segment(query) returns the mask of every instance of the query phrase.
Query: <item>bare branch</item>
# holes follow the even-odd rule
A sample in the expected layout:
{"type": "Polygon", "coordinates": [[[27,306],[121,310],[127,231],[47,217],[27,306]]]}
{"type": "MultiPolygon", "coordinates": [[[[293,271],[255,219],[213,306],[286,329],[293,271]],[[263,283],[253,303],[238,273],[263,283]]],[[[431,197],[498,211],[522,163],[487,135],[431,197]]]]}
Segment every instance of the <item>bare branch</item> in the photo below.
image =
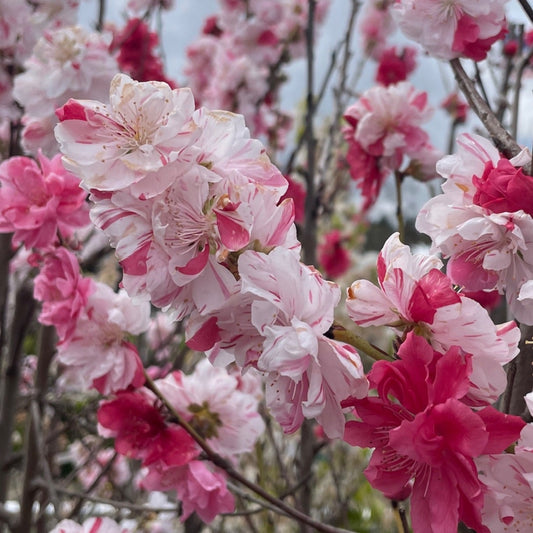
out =
{"type": "Polygon", "coordinates": [[[450,63],[455,75],[458,84],[461,90],[464,94],[470,106],[480,119],[487,130],[498,150],[504,154],[507,158],[511,158],[520,152],[521,148],[515,140],[502,125],[484,100],[477,91],[474,84],[464,70],[459,59],[452,59],[450,63]]]}

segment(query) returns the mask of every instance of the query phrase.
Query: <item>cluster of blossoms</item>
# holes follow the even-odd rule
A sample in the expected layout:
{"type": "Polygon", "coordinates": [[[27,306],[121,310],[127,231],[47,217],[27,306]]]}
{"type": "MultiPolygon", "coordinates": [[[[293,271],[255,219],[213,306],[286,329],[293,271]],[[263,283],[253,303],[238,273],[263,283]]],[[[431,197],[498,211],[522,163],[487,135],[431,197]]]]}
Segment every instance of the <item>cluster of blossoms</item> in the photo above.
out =
{"type": "Polygon", "coordinates": [[[457,284],[470,291],[505,291],[510,310],[519,321],[528,324],[533,324],[533,256],[531,251],[533,242],[533,200],[532,195],[533,179],[522,171],[521,167],[532,160],[526,150],[511,160],[504,158],[489,141],[476,135],[464,134],[458,138],[458,153],[444,158],[437,163],[437,170],[446,180],[442,187],[443,193],[428,201],[419,213],[416,223],[417,229],[431,237],[433,250],[441,252],[448,259],[447,270],[449,277],[457,284]]]}
{"type": "Polygon", "coordinates": [[[353,348],[325,337],[341,294],[337,286],[322,279],[317,271],[300,263],[293,219],[293,204],[289,199],[279,203],[288,183],[268,158],[261,143],[250,138],[241,116],[195,107],[190,91],[155,82],[139,83],[122,74],[113,78],[109,106],[93,101],[70,101],[57,112],[61,120],[55,131],[67,166],[82,178],[82,185],[91,191],[93,222],[108,235],[124,270],[123,285],[131,297],[150,299],[155,306],[171,308],[177,318],[190,317],[188,333],[190,347],[209,351],[210,357],[225,364],[235,360],[241,368],[255,367],[267,375],[267,403],[286,431],[296,431],[305,416],[319,419],[330,436],[342,436],[343,418],[340,402],[350,394],[365,395],[367,386],[359,357],[353,348]]]}
{"type": "MultiPolygon", "coordinates": [[[[204,28],[202,36],[187,48],[188,64],[185,69],[189,84],[200,104],[210,108],[229,110],[243,115],[254,136],[267,136],[272,146],[283,146],[285,136],[290,127],[291,121],[289,116],[278,108],[278,88],[284,79],[280,71],[282,64],[293,58],[301,57],[304,53],[305,31],[308,15],[308,4],[307,0],[237,1],[221,0],[222,10],[220,14],[209,18],[204,28]]],[[[324,20],[330,0],[318,0],[315,15],[317,23],[324,20]]]]}
{"type": "Polygon", "coordinates": [[[503,366],[517,355],[520,332],[514,321],[495,326],[484,308],[477,302],[455,291],[451,280],[441,272],[442,264],[437,257],[411,253],[394,233],[387,241],[378,257],[377,268],[379,287],[366,280],[355,281],[349,289],[346,304],[349,316],[360,326],[388,325],[398,334],[397,360],[376,362],[367,377],[377,395],[361,399],[349,398],[342,405],[353,407],[355,419],[346,423],[345,440],[353,445],[376,448],[365,472],[371,484],[391,499],[402,500],[410,496],[413,531],[455,532],[459,520],[479,532],[497,531],[486,526],[512,522],[514,515],[508,505],[509,494],[514,496],[518,524],[520,514],[533,496],[530,485],[524,483],[529,454],[524,454],[526,462],[521,464],[522,456],[501,453],[515,441],[525,425],[521,418],[500,413],[491,406],[505,389],[507,381],[503,366]],[[498,476],[511,477],[500,472],[501,465],[519,463],[520,476],[508,490],[500,488],[498,476]]]}
{"type": "Polygon", "coordinates": [[[63,246],[44,254],[39,274],[35,278],[34,297],[43,303],[39,321],[44,324],[55,326],[59,339],[57,360],[65,366],[63,377],[66,385],[84,390],[95,388],[104,395],[130,386],[141,386],[144,382],[143,367],[136,346],[128,339],[128,335],[137,335],[146,331],[149,325],[150,306],[146,301],[135,305],[123,291],[116,293],[105,284],[81,276],[77,258],[63,246]]]}
{"type": "Polygon", "coordinates": [[[438,58],[447,60],[459,57],[464,57],[479,61],[484,59],[493,43],[503,38],[507,31],[507,25],[505,17],[505,8],[506,0],[486,0],[482,2],[475,0],[397,0],[391,8],[391,12],[396,22],[403,33],[412,40],[421,44],[430,55],[438,58]]]}
{"type": "Polygon", "coordinates": [[[479,410],[472,410],[465,399],[471,389],[470,377],[473,363],[470,355],[456,345],[443,352],[434,350],[424,338],[411,331],[398,350],[396,362],[380,361],[374,364],[368,376],[371,386],[378,395],[361,399],[349,399],[344,405],[354,407],[355,420],[347,422],[345,438],[350,444],[375,448],[365,473],[371,484],[391,499],[402,500],[411,496],[411,520],[414,531],[448,532],[456,531],[459,519],[479,533],[489,533],[489,529],[482,523],[481,510],[487,507],[484,497],[485,486],[480,479],[474,459],[491,454],[499,454],[516,440],[525,424],[520,417],[505,415],[488,405],[479,410]]]}
{"type": "Polygon", "coordinates": [[[13,97],[24,107],[22,141],[23,146],[28,153],[35,153],[39,147],[49,156],[57,152],[57,145],[53,133],[53,129],[56,123],[55,110],[66,102],[71,95],[80,99],[91,95],[98,98],[106,98],[109,83],[118,70],[117,62],[110,54],[108,41],[101,33],[91,33],[79,26],[70,26],[47,31],[37,42],[30,57],[24,63],[25,71],[15,77],[13,92],[13,97]]]}
{"type": "MultiPolygon", "coordinates": [[[[115,449],[121,454],[141,461],[144,471],[141,486],[149,490],[175,491],[182,504],[182,521],[195,511],[204,522],[211,522],[220,512],[231,512],[234,508],[234,500],[226,485],[224,472],[199,458],[201,450],[185,430],[176,424],[171,413],[167,413],[148,389],[143,388],[132,391],[117,392],[116,398],[102,403],[98,412],[101,433],[107,437],[115,437],[115,449]]],[[[205,358],[196,367],[191,375],[175,372],[162,379],[156,380],[155,384],[175,411],[195,429],[215,452],[226,459],[234,461],[238,455],[252,450],[258,437],[264,431],[264,423],[257,410],[261,387],[259,378],[250,374],[240,376],[212,366],[205,358]]]]}
{"type": "Polygon", "coordinates": [[[156,51],[159,41],[158,34],[150,30],[149,25],[139,18],[130,18],[123,28],[115,31],[113,41],[110,46],[111,50],[118,50],[117,61],[120,71],[128,74],[134,79],[138,81],[162,81],[167,83],[171,86],[175,86],[175,83],[168,79],[164,73],[163,63],[156,51]]]}
{"type": "Polygon", "coordinates": [[[402,166],[414,177],[424,180],[434,178],[434,166],[441,153],[430,143],[428,134],[421,128],[421,124],[428,120],[433,110],[427,105],[427,93],[418,91],[409,82],[401,82],[387,87],[377,86],[365,91],[357,102],[345,111],[344,118],[348,124],[344,129],[344,136],[348,146],[347,159],[351,176],[361,190],[364,200],[363,210],[370,208],[376,201],[384,180],[391,172],[400,171],[402,166]],[[409,164],[405,162],[406,158],[410,159],[409,164]]]}
{"type": "Polygon", "coordinates": [[[386,42],[395,29],[395,24],[391,14],[392,0],[367,0],[363,5],[359,16],[358,29],[361,37],[364,54],[378,63],[375,79],[377,83],[386,86],[406,80],[416,67],[416,49],[408,46],[399,48],[386,42]]]}

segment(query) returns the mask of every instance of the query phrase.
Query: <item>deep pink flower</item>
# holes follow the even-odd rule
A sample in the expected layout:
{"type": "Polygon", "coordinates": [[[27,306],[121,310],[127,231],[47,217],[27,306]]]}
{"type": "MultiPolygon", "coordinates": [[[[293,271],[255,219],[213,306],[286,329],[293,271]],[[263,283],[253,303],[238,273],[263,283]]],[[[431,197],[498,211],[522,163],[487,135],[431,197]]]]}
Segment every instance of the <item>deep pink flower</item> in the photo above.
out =
{"type": "Polygon", "coordinates": [[[140,82],[151,81],[159,81],[167,83],[173,88],[176,88],[176,84],[165,76],[164,71],[163,62],[156,52],[159,41],[157,33],[151,31],[148,25],[141,18],[131,18],[127,23],[124,28],[114,36],[114,41],[111,45],[111,50],[118,48],[119,52],[117,57],[117,61],[121,71],[127,73],[134,79],[140,82]]]}
{"type": "Polygon", "coordinates": [[[533,217],[533,177],[526,174],[520,168],[514,167],[508,159],[500,158],[495,167],[491,160],[486,162],[484,173],[480,177],[473,175],[472,181],[476,188],[473,200],[474,204],[478,205],[493,213],[514,212],[521,210],[533,217]]]}
{"type": "Polygon", "coordinates": [[[406,80],[409,75],[413,72],[416,67],[415,57],[417,52],[415,48],[409,47],[405,47],[400,51],[394,46],[383,51],[379,58],[379,62],[376,74],[376,82],[386,86],[406,80]]]}
{"type": "Polygon", "coordinates": [[[468,109],[468,104],[462,100],[462,99],[456,92],[452,92],[443,100],[440,106],[442,108],[449,114],[456,123],[461,124],[465,122],[466,120],[468,109]]]}
{"type": "Polygon", "coordinates": [[[473,459],[483,454],[500,452],[517,439],[524,424],[521,418],[500,413],[490,406],[477,411],[472,410],[461,401],[470,388],[471,359],[458,348],[453,347],[443,354],[434,351],[424,339],[410,332],[398,352],[399,360],[392,362],[380,361],[375,363],[368,377],[378,396],[361,399],[353,398],[343,404],[353,406],[356,420],[346,423],[345,440],[353,445],[376,448],[365,473],[371,484],[392,499],[405,499],[411,492],[411,518],[414,532],[445,533],[456,530],[459,520],[481,533],[490,533],[481,525],[481,511],[483,504],[483,485],[479,480],[473,459]]]}
{"type": "Polygon", "coordinates": [[[345,273],[350,268],[351,262],[350,255],[347,249],[343,247],[343,238],[339,230],[332,230],[323,236],[323,241],[318,248],[318,260],[327,277],[332,278],[338,277],[345,273]]]}
{"type": "Polygon", "coordinates": [[[133,458],[142,460],[144,467],[160,461],[167,466],[181,466],[198,456],[199,450],[192,439],[185,430],[175,424],[167,424],[161,412],[155,405],[155,400],[151,399],[146,395],[138,392],[119,392],[115,399],[103,403],[98,410],[98,421],[105,429],[106,436],[111,436],[115,438],[115,448],[120,454],[133,458]]]}
{"type": "Polygon", "coordinates": [[[86,192],[79,187],[80,181],[63,167],[60,154],[50,160],[40,153],[38,159],[39,164],[29,157],[13,157],[3,162],[0,166],[0,232],[14,232],[13,241],[15,245],[24,244],[26,248],[45,248],[58,240],[58,232],[62,239],[69,239],[76,228],[89,224],[88,209],[86,202],[86,192]]]}

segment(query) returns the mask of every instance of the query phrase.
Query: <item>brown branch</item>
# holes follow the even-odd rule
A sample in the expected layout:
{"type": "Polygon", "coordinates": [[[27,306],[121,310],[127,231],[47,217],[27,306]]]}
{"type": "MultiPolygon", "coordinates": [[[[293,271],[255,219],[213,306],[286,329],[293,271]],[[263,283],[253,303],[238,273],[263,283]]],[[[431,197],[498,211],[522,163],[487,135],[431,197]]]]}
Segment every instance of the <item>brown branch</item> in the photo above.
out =
{"type": "Polygon", "coordinates": [[[11,438],[13,431],[19,388],[23,355],[23,341],[35,307],[35,302],[29,284],[24,283],[16,293],[15,307],[10,332],[8,358],[3,380],[3,385],[0,412],[0,503],[5,502],[9,483],[10,473],[5,467],[5,463],[9,460],[9,456],[11,452],[11,438]]]}
{"type": "Polygon", "coordinates": [[[494,143],[500,152],[504,154],[506,158],[511,158],[517,155],[522,149],[515,140],[503,126],[494,114],[485,101],[477,91],[473,82],[468,76],[464,70],[459,59],[454,59],[449,62],[453,70],[459,87],[465,96],[471,108],[477,115],[487,130],[494,143]]]}
{"type": "Polygon", "coordinates": [[[527,15],[532,23],[533,21],[533,8],[532,8],[527,0],[519,0],[519,2],[527,15]]]}

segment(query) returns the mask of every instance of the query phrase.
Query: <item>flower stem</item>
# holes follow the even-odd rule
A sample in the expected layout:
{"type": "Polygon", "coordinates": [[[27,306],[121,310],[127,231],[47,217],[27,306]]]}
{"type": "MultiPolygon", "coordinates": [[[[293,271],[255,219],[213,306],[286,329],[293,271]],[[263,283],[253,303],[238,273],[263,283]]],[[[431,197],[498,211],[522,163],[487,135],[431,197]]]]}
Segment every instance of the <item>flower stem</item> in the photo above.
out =
{"type": "Polygon", "coordinates": [[[339,324],[334,324],[330,330],[330,332],[335,340],[348,344],[363,352],[373,359],[376,360],[394,360],[391,356],[384,351],[370,343],[366,340],[353,332],[348,330],[343,326],[339,324]]]}

